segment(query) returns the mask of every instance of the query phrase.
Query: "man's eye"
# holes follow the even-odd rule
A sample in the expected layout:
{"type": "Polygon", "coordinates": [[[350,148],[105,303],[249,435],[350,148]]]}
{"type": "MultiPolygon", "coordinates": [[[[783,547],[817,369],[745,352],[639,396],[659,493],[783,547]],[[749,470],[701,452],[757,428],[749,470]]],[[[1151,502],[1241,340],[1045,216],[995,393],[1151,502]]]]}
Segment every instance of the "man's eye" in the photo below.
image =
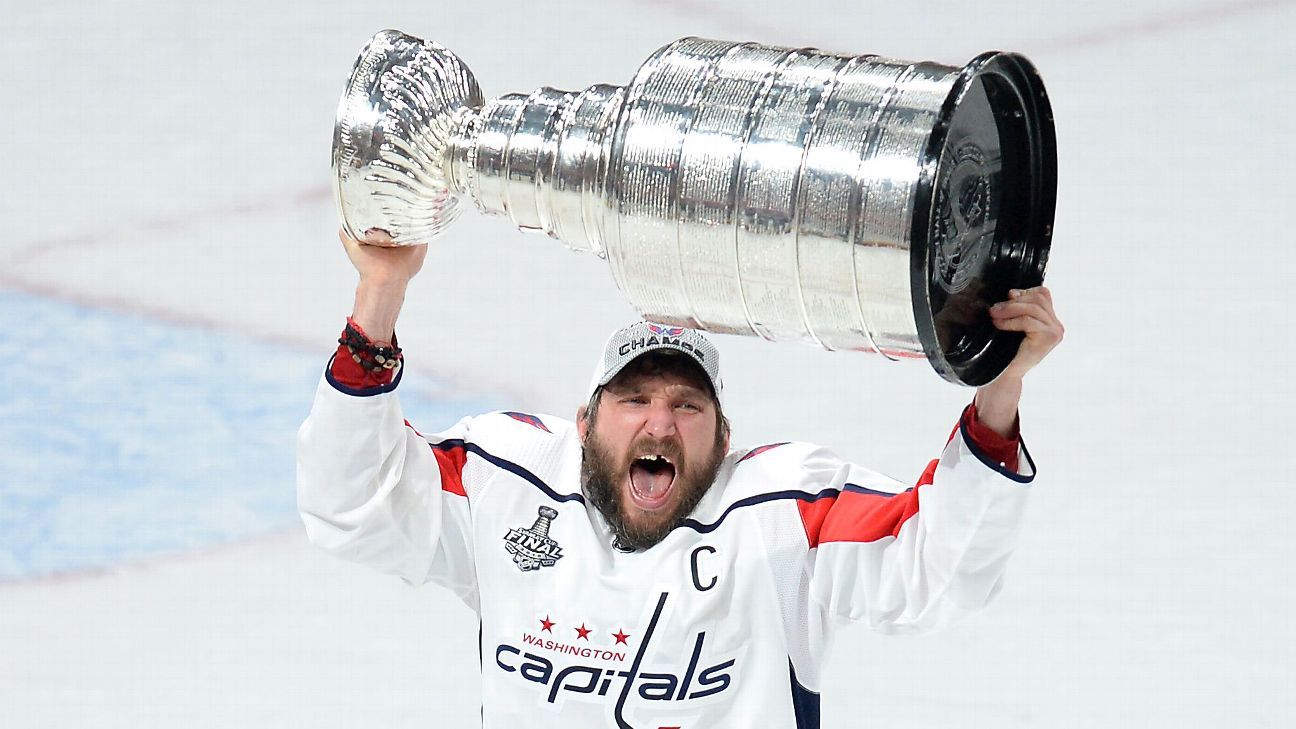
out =
{"type": "Polygon", "coordinates": [[[701,406],[695,403],[689,402],[681,403],[676,407],[678,407],[689,412],[701,412],[701,406]]]}

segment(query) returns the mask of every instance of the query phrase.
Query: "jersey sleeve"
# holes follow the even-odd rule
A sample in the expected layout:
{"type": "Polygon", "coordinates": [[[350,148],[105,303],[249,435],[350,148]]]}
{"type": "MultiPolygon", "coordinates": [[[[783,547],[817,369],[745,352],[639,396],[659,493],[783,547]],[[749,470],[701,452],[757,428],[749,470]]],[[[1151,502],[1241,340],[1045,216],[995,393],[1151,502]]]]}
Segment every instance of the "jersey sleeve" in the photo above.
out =
{"type": "Polygon", "coordinates": [[[470,486],[463,481],[464,451],[452,446],[465,440],[473,424],[470,417],[432,440],[421,436],[404,418],[396,391],[400,374],[391,383],[357,390],[333,378],[331,366],[318,388],[312,408],[297,437],[297,490],[299,511],[311,543],[334,555],[399,577],[414,585],[432,581],[449,587],[476,610],[477,592],[472,552],[470,486]]]}
{"type": "Polygon", "coordinates": [[[812,495],[797,504],[808,545],[809,601],[830,620],[860,622],[882,632],[903,633],[930,629],[987,604],[1000,590],[1008,558],[1015,547],[1034,467],[1023,445],[1020,453],[1025,473],[1014,472],[981,450],[970,434],[966,417],[960,424],[938,460],[932,461],[914,488],[841,459],[821,448],[808,453],[801,468],[812,495]]]}

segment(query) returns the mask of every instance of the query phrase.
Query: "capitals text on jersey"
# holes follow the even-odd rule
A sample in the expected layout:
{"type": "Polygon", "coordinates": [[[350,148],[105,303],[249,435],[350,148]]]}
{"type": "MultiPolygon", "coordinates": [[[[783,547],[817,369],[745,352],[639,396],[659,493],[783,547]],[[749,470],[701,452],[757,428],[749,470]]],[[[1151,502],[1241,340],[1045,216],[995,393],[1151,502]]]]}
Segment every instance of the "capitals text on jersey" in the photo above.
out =
{"type": "Polygon", "coordinates": [[[548,658],[528,652],[508,643],[500,643],[495,650],[495,661],[498,668],[526,680],[547,687],[546,702],[556,703],[560,691],[576,695],[607,696],[614,682],[621,680],[617,710],[618,716],[631,690],[635,690],[639,697],[648,701],[680,701],[701,699],[727,691],[733,681],[731,670],[737,661],[734,657],[700,668],[707,633],[703,631],[697,632],[689,660],[682,672],[668,671],[649,672],[640,670],[643,659],[669,593],[663,592],[633,663],[628,670],[579,664],[558,667],[548,658]]]}

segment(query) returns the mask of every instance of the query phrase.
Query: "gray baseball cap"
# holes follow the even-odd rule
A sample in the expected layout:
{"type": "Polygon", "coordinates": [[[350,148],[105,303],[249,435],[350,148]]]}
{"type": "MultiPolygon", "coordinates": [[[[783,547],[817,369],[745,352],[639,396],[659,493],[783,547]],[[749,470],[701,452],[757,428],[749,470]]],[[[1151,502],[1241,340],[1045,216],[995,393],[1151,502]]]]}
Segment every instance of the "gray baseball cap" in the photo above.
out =
{"type": "Polygon", "coordinates": [[[669,326],[640,321],[613,332],[609,337],[594,372],[589,389],[590,398],[601,387],[605,385],[634,360],[645,353],[656,351],[674,352],[690,357],[705,373],[712,386],[717,401],[722,402],[723,387],[719,367],[719,353],[714,344],[698,330],[669,326]]]}

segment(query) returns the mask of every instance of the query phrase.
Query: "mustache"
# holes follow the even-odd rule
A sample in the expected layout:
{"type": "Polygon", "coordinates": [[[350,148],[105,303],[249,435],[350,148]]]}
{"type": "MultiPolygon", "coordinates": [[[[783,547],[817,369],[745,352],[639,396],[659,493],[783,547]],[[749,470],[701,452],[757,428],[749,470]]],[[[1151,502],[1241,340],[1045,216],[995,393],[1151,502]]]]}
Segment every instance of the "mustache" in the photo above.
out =
{"type": "Polygon", "coordinates": [[[648,437],[643,437],[632,442],[627,452],[627,466],[637,458],[655,455],[661,455],[666,457],[678,468],[683,465],[685,456],[682,445],[674,440],[659,440],[648,437]]]}

